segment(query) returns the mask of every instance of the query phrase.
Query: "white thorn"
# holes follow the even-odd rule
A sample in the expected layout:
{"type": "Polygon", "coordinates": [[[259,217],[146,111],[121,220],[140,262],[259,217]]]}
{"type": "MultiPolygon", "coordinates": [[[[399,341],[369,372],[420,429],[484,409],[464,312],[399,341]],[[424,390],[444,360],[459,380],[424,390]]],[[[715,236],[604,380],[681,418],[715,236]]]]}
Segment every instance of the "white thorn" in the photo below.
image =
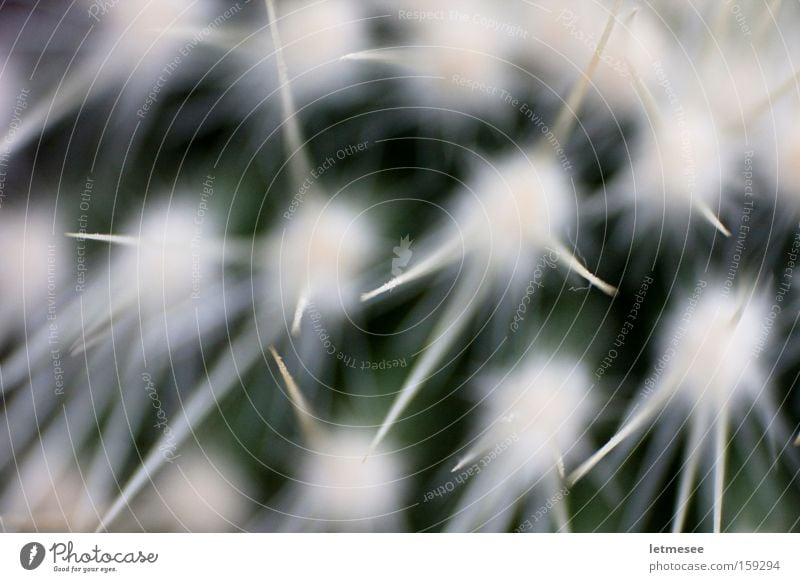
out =
{"type": "Polygon", "coordinates": [[[101,234],[97,233],[92,234],[80,233],[65,233],[65,236],[77,239],[104,242],[129,246],[137,246],[140,244],[140,240],[136,237],[124,235],[101,234]]]}
{"type": "Polygon", "coordinates": [[[168,445],[176,451],[190,435],[194,435],[195,424],[200,423],[219,402],[237,385],[241,382],[241,372],[255,363],[262,355],[260,339],[255,329],[251,329],[230,343],[228,352],[222,354],[209,375],[196,386],[183,410],[184,414],[176,417],[170,434],[161,437],[129,479],[101,519],[95,531],[100,532],[112,524],[140,491],[168,461],[163,452],[161,446],[168,445]]]}
{"type": "Polygon", "coordinates": [[[646,405],[617,432],[606,444],[583,463],[568,476],[566,481],[567,485],[571,488],[579,481],[622,442],[635,432],[639,430],[642,426],[661,405],[661,402],[669,392],[663,389],[652,395],[646,405]]]}
{"type": "Polygon", "coordinates": [[[286,127],[285,135],[287,148],[290,156],[289,165],[295,184],[299,187],[310,173],[312,167],[303,147],[302,133],[298,122],[295,102],[290,83],[287,66],[283,54],[283,47],[277,22],[277,14],[273,0],[265,0],[268,14],[270,30],[273,42],[280,86],[281,105],[286,127]]]}
{"type": "Polygon", "coordinates": [[[722,532],[722,515],[724,488],[725,468],[727,456],[727,411],[725,406],[718,415],[715,434],[715,444],[714,485],[713,530],[714,534],[722,532]]]}
{"type": "Polygon", "coordinates": [[[720,232],[726,237],[730,237],[731,233],[722,223],[707,204],[701,201],[695,201],[695,204],[703,217],[709,222],[720,232]]]}
{"type": "Polygon", "coordinates": [[[397,51],[381,50],[368,49],[367,50],[349,53],[339,58],[340,60],[347,61],[361,61],[387,63],[393,63],[402,64],[397,57],[397,51]]]}
{"type": "Polygon", "coordinates": [[[427,275],[453,261],[457,255],[456,254],[459,244],[459,240],[453,240],[443,244],[441,248],[430,256],[405,272],[377,288],[361,295],[361,301],[366,302],[394,289],[402,285],[410,283],[427,275]]]}
{"type": "Polygon", "coordinates": [[[550,241],[555,246],[558,253],[566,258],[568,266],[591,284],[599,289],[605,294],[614,297],[617,293],[619,289],[605,282],[590,271],[562,244],[558,241],[550,241]]]}
{"type": "Polygon", "coordinates": [[[451,474],[461,469],[474,460],[477,456],[477,446],[469,452],[462,458],[461,458],[453,469],[451,469],[451,474]]]}
{"type": "Polygon", "coordinates": [[[480,283],[476,273],[472,273],[468,281],[459,286],[458,294],[448,308],[436,327],[433,340],[414,367],[382,423],[368,450],[367,457],[380,444],[400,415],[414,398],[433,369],[438,364],[469,322],[480,301],[480,283]]]}
{"type": "Polygon", "coordinates": [[[563,457],[563,455],[556,444],[553,442],[553,453],[555,464],[559,477],[563,480],[566,475],[565,463],[563,457]]]}
{"type": "Polygon", "coordinates": [[[690,431],[686,448],[685,460],[682,468],[681,475],[675,507],[675,515],[673,519],[672,533],[678,533],[682,532],[685,522],[691,495],[691,488],[694,481],[700,459],[700,448],[702,440],[700,433],[702,426],[699,420],[699,415],[695,414],[691,420],[690,431]]]}
{"type": "Polygon", "coordinates": [[[599,63],[608,42],[616,21],[616,16],[622,4],[622,0],[616,0],[610,12],[601,36],[590,61],[574,89],[570,93],[553,126],[553,132],[560,143],[564,143],[566,137],[577,119],[577,114],[588,90],[590,81],[599,63]]]}
{"type": "Polygon", "coordinates": [[[285,384],[298,421],[304,434],[308,440],[313,440],[319,431],[319,427],[317,426],[309,404],[304,397],[299,387],[286,366],[282,358],[277,352],[274,347],[270,346],[269,350],[278,367],[285,384]]]}
{"type": "Polygon", "coordinates": [[[305,292],[299,296],[294,314],[291,330],[291,334],[295,337],[299,336],[301,329],[302,318],[309,305],[309,294],[305,292]]]}
{"type": "MultiPolygon", "coordinates": [[[[568,512],[566,505],[568,497],[562,495],[560,500],[555,501],[553,505],[553,511],[554,521],[557,527],[557,533],[571,533],[568,512]]],[[[563,475],[560,475],[559,480],[551,477],[547,481],[551,481],[553,490],[560,490],[563,486],[563,475]]]]}

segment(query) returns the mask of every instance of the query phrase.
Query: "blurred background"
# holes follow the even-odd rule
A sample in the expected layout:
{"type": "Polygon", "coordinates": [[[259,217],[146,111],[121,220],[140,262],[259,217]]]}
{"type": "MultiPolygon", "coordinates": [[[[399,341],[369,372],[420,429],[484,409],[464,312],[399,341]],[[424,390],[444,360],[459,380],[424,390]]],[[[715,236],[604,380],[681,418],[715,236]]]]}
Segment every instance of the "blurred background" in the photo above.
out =
{"type": "Polygon", "coordinates": [[[0,521],[4,531],[792,531],[800,529],[797,435],[800,424],[798,298],[793,276],[800,245],[800,204],[797,67],[799,7],[794,1],[482,0],[240,0],[10,0],[0,4],[0,387],[0,521]]]}

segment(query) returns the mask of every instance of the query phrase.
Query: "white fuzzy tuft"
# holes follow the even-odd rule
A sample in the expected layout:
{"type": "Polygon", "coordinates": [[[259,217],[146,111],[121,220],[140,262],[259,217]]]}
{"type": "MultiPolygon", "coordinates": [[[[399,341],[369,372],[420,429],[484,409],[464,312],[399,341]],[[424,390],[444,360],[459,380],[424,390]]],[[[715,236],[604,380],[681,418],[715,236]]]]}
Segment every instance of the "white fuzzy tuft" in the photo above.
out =
{"type": "Polygon", "coordinates": [[[477,465],[478,472],[468,484],[469,490],[462,499],[449,528],[454,531],[470,530],[486,523],[494,523],[488,528],[502,531],[507,527],[515,506],[531,493],[533,499],[545,499],[556,493],[564,468],[564,459],[572,457],[583,448],[587,432],[598,407],[586,370],[571,360],[559,358],[548,361],[542,356],[532,356],[504,379],[499,373],[484,382],[481,427],[486,431],[455,468],[454,473],[477,465]]]}
{"type": "Polygon", "coordinates": [[[770,312],[768,303],[763,295],[748,297],[738,296],[733,292],[726,292],[725,287],[715,284],[707,289],[698,301],[693,313],[673,313],[665,327],[662,342],[662,353],[671,357],[668,366],[671,382],[664,384],[670,389],[675,389],[676,403],[707,418],[712,418],[725,407],[730,406],[740,409],[753,403],[767,384],[767,375],[756,358],[764,324],[770,312]]]}
{"type": "Polygon", "coordinates": [[[674,532],[683,529],[701,459],[706,459],[709,466],[705,475],[713,474],[713,531],[723,531],[722,512],[727,454],[732,439],[728,433],[732,420],[739,421],[753,406],[762,418],[774,418],[776,414],[768,393],[768,375],[758,361],[763,327],[770,313],[768,300],[760,293],[734,295],[729,286],[719,282],[699,281],[686,305],[681,305],[669,318],[660,341],[661,353],[652,376],[646,379],[643,392],[625,423],[609,441],[570,475],[568,482],[572,484],[579,480],[616,447],[635,434],[642,431],[664,413],[669,418],[675,418],[674,412],[688,424],[689,439],[686,445],[673,523],[674,532]]]}
{"type": "Polygon", "coordinates": [[[679,123],[669,119],[654,128],[655,135],[649,134],[642,137],[639,145],[635,169],[636,189],[625,190],[629,201],[644,217],[648,224],[659,223],[663,215],[670,226],[685,225],[689,214],[702,214],[701,208],[708,208],[716,215],[722,201],[722,191],[729,176],[735,175],[737,161],[732,150],[720,141],[725,139],[720,127],[708,113],[687,109],[679,123]]]}
{"type": "MultiPolygon", "coordinates": [[[[124,72],[129,74],[139,59],[156,59],[161,56],[174,57],[171,52],[192,38],[188,31],[197,31],[208,25],[214,17],[213,3],[190,0],[126,0],[109,7],[106,14],[99,14],[99,26],[108,43],[117,47],[113,49],[112,58],[125,60],[131,69],[124,72]]],[[[90,8],[97,2],[87,2],[90,8]]]]}
{"type": "Polygon", "coordinates": [[[358,301],[357,281],[373,256],[377,247],[377,239],[364,215],[359,215],[358,210],[347,203],[336,200],[326,204],[310,199],[287,227],[280,254],[273,262],[281,265],[281,294],[288,309],[293,311],[302,296],[313,303],[323,312],[340,313],[358,301]]]}
{"type": "Polygon", "coordinates": [[[218,277],[217,268],[220,262],[220,251],[214,236],[213,221],[205,216],[202,227],[197,224],[197,209],[187,202],[178,202],[166,207],[161,206],[147,211],[141,222],[134,220],[127,231],[138,243],[112,250],[112,257],[117,255],[112,267],[115,281],[127,290],[119,295],[125,296],[133,289],[142,307],[152,312],[166,310],[178,304],[191,299],[194,292],[199,292],[218,277]]]}
{"type": "MultiPolygon", "coordinates": [[[[226,458],[227,454],[219,451],[188,448],[181,452],[177,459],[158,475],[152,486],[143,491],[131,508],[131,516],[149,531],[172,531],[206,532],[237,531],[248,516],[249,502],[243,487],[246,483],[245,477],[237,465],[226,458]]],[[[130,520],[120,524],[120,529],[133,532],[139,527],[135,521],[130,520]]]]}
{"type": "Polygon", "coordinates": [[[516,155],[500,161],[495,166],[484,166],[469,185],[472,192],[467,193],[456,215],[464,233],[466,252],[491,261],[498,277],[507,277],[517,269],[534,264],[537,257],[551,241],[560,240],[566,233],[569,221],[573,191],[563,171],[548,159],[542,160],[516,155]]]}
{"type": "Polygon", "coordinates": [[[597,409],[595,396],[590,391],[591,386],[585,369],[575,365],[574,361],[563,358],[547,362],[539,355],[523,363],[505,379],[492,384],[486,381],[484,391],[486,398],[483,414],[483,423],[491,428],[485,438],[490,442],[501,442],[511,437],[519,441],[519,445],[511,448],[510,453],[520,466],[525,465],[528,479],[537,477],[556,467],[556,460],[564,454],[574,451],[575,446],[583,439],[597,409]]]}
{"type": "Polygon", "coordinates": [[[436,6],[420,0],[414,0],[406,4],[405,14],[421,13],[436,16],[419,19],[407,17],[401,18],[396,10],[392,16],[398,19],[398,27],[405,35],[405,47],[396,51],[392,60],[399,64],[409,66],[417,75],[437,77],[432,83],[419,78],[420,86],[415,88],[415,96],[435,106],[449,106],[460,111],[466,110],[483,117],[491,110],[512,111],[501,100],[500,94],[503,90],[513,94],[512,84],[516,72],[513,62],[513,49],[518,43],[519,39],[496,28],[515,25],[512,7],[496,7],[476,0],[438,2],[436,6]]]}
{"type": "Polygon", "coordinates": [[[369,435],[352,430],[338,429],[326,433],[325,437],[315,444],[316,450],[305,455],[299,473],[302,482],[295,484],[299,495],[296,511],[297,517],[320,521],[308,528],[322,530],[359,531],[392,530],[398,527],[406,489],[404,465],[397,454],[372,456],[367,462],[363,462],[363,456],[369,445],[369,435]]]}
{"type": "Polygon", "coordinates": [[[351,77],[353,66],[337,60],[348,54],[362,50],[367,47],[369,22],[360,3],[349,0],[326,0],[322,2],[310,2],[306,0],[293,0],[288,2],[280,2],[278,6],[279,25],[285,61],[291,78],[302,76],[292,84],[293,91],[304,99],[310,95],[342,88],[351,77]]]}
{"type": "Polygon", "coordinates": [[[3,250],[3,267],[0,276],[0,296],[2,300],[0,307],[0,321],[2,325],[14,327],[22,324],[23,316],[35,314],[43,319],[47,311],[46,301],[50,292],[56,307],[61,295],[60,282],[67,268],[65,260],[63,238],[53,236],[53,216],[37,211],[23,212],[5,209],[0,212],[0,246],[3,250]]]}

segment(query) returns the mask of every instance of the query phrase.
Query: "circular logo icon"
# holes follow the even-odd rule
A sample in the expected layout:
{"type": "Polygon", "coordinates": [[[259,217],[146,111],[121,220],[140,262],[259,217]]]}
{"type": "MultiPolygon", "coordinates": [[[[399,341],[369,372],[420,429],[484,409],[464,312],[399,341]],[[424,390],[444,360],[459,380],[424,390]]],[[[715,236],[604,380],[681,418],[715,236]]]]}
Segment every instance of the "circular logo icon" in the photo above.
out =
{"type": "Polygon", "coordinates": [[[20,552],[20,562],[23,568],[27,570],[33,570],[40,566],[45,557],[45,549],[42,544],[35,542],[30,542],[23,546],[20,552]]]}

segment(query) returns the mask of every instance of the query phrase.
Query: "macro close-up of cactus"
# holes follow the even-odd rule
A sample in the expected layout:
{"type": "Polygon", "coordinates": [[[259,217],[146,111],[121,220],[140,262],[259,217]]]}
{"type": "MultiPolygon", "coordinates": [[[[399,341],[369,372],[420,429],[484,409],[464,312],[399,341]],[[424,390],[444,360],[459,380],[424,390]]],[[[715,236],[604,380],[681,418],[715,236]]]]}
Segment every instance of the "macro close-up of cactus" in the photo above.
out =
{"type": "Polygon", "coordinates": [[[0,3],[0,349],[0,524],[3,532],[202,532],[795,533],[800,531],[800,71],[800,3],[786,0],[530,0],[9,0],[0,3]]]}

